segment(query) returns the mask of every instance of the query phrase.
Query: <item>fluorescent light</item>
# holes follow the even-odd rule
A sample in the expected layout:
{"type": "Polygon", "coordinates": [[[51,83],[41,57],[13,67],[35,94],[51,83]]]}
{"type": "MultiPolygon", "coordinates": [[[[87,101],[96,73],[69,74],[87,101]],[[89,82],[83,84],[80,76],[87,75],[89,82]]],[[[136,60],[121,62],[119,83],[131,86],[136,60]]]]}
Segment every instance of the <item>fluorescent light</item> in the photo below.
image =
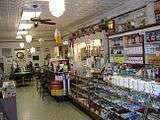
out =
{"type": "Polygon", "coordinates": [[[34,25],[30,23],[29,24],[25,23],[21,23],[19,26],[19,30],[28,29],[32,29],[30,28],[34,25]]]}
{"type": "Polygon", "coordinates": [[[22,39],[22,36],[21,35],[17,35],[16,38],[17,39],[22,39]]]}
{"type": "Polygon", "coordinates": [[[39,17],[40,16],[42,12],[40,11],[35,12],[33,11],[23,11],[21,20],[31,20],[31,18],[35,17],[39,17]]]}
{"type": "Polygon", "coordinates": [[[24,35],[28,34],[28,31],[19,31],[18,30],[17,35],[24,35]]]}

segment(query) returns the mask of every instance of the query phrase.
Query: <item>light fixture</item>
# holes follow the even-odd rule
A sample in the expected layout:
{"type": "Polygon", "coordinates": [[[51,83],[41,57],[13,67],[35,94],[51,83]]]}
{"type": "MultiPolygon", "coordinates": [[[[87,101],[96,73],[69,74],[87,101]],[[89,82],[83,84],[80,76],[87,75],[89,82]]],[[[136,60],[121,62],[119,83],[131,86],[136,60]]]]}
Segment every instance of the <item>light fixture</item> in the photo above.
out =
{"type": "Polygon", "coordinates": [[[81,42],[83,43],[80,43],[80,48],[82,48],[86,47],[86,43],[85,42],[81,42]]]}
{"type": "Polygon", "coordinates": [[[37,12],[33,11],[23,11],[21,19],[22,21],[25,20],[31,20],[31,18],[35,17],[39,17],[40,16],[42,12],[40,11],[35,11],[37,12]]]}
{"type": "Polygon", "coordinates": [[[16,38],[17,39],[22,39],[22,36],[21,35],[17,35],[16,38]]]}
{"type": "Polygon", "coordinates": [[[24,35],[28,34],[28,31],[19,31],[18,30],[17,35],[24,35]]]}
{"type": "Polygon", "coordinates": [[[19,27],[19,31],[20,30],[26,29],[24,30],[32,29],[30,28],[34,25],[30,23],[26,24],[28,23],[20,23],[19,27]]]}
{"type": "Polygon", "coordinates": [[[35,53],[36,49],[33,47],[31,47],[30,50],[31,53],[35,53]]]}
{"type": "Polygon", "coordinates": [[[68,41],[63,41],[63,45],[68,45],[68,41]]]}
{"type": "Polygon", "coordinates": [[[94,46],[100,47],[98,46],[101,46],[101,40],[99,39],[94,40],[94,44],[93,42],[94,46]]]}
{"type": "Polygon", "coordinates": [[[65,11],[65,0],[49,0],[49,9],[52,15],[56,17],[59,17],[63,15],[65,11]]]}
{"type": "Polygon", "coordinates": [[[24,43],[22,41],[20,44],[21,49],[22,48],[24,48],[24,43]]]}
{"type": "Polygon", "coordinates": [[[27,43],[30,43],[32,40],[32,36],[30,35],[26,35],[25,38],[27,43]]]}
{"type": "Polygon", "coordinates": [[[28,47],[27,49],[28,53],[30,50],[28,47]]]}

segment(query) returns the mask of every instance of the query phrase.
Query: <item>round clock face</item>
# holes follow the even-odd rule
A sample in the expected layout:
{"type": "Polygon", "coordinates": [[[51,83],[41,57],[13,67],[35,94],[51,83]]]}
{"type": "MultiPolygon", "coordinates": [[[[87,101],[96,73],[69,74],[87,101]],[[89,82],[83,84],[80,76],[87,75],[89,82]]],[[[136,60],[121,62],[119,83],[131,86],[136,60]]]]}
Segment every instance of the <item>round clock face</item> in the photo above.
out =
{"type": "Polygon", "coordinates": [[[24,58],[24,53],[23,52],[19,52],[16,54],[17,58],[22,59],[24,58]]]}

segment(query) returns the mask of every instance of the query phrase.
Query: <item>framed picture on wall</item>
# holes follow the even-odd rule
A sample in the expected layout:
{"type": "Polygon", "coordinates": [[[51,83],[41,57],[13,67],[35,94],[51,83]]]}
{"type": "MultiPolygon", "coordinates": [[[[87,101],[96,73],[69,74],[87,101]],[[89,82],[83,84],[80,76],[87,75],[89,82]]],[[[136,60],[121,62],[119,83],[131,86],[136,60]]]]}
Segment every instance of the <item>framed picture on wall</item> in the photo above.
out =
{"type": "Polygon", "coordinates": [[[36,56],[32,56],[32,60],[39,60],[39,55],[34,55],[36,56]]]}

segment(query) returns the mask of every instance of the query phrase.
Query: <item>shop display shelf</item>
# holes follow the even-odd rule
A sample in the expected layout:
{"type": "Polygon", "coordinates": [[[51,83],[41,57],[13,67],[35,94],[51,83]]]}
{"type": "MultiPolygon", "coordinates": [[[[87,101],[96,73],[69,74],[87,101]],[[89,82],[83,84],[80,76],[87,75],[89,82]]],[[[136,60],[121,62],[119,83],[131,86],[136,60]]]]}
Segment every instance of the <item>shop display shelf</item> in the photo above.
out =
{"type": "Polygon", "coordinates": [[[76,90],[71,89],[71,91],[75,93],[76,94],[80,95],[85,98],[88,98],[88,95],[76,90]]]}
{"type": "Polygon", "coordinates": [[[112,46],[111,49],[123,49],[124,46],[112,46]]]}
{"type": "Polygon", "coordinates": [[[136,47],[142,46],[144,44],[140,43],[139,44],[137,43],[135,44],[129,44],[125,45],[125,48],[136,47]]]}
{"type": "Polygon", "coordinates": [[[145,42],[145,45],[151,45],[156,44],[160,44],[160,41],[155,41],[153,42],[145,42]]]}
{"type": "Polygon", "coordinates": [[[143,54],[136,53],[138,54],[125,54],[126,56],[131,57],[143,57],[143,54]]]}
{"type": "Polygon", "coordinates": [[[119,57],[123,57],[125,55],[123,54],[111,54],[111,56],[119,57]]]}
{"type": "Polygon", "coordinates": [[[72,83],[70,84],[76,87],[77,85],[78,84],[72,83]]]}
{"type": "MultiPolygon", "coordinates": [[[[109,92],[115,96],[118,96],[126,100],[131,101],[136,103],[140,103],[141,105],[145,106],[145,103],[147,102],[147,99],[148,97],[146,97],[146,99],[144,97],[143,100],[140,100],[139,98],[133,98],[132,96],[126,96],[129,95],[129,92],[132,92],[132,91],[128,91],[128,93],[125,94],[123,95],[118,93],[122,93],[120,92],[121,90],[118,92],[115,91],[113,92],[113,91],[110,91],[111,89],[110,90],[107,87],[100,87],[98,86],[99,89],[104,90],[104,92],[109,92]],[[143,101],[143,100],[146,100],[146,101],[143,101]],[[106,88],[107,88],[107,89],[106,88]]],[[[137,94],[140,96],[140,93],[136,91],[137,94]]],[[[157,99],[159,98],[159,96],[154,96],[157,99]]],[[[115,86],[116,88],[119,88],[119,86],[115,86]]],[[[123,88],[120,88],[120,89],[122,89],[122,91],[124,91],[123,88]]],[[[110,101],[110,100],[105,98],[105,99],[110,101]]],[[[143,94],[142,91],[141,94],[143,94]]],[[[153,95],[150,96],[153,97],[153,95]]],[[[152,105],[153,103],[151,105],[154,106],[154,105],[152,105]]],[[[133,92],[135,92],[134,90],[133,92]]],[[[98,94],[98,96],[100,95],[98,94]]],[[[126,89],[125,89],[126,92],[126,89]]],[[[146,93],[143,93],[146,94],[146,93]]],[[[155,108],[154,108],[155,109],[155,108]]]]}
{"type": "Polygon", "coordinates": [[[85,87],[77,86],[79,90],[80,89],[84,91],[88,91],[89,90],[85,87]]]}

